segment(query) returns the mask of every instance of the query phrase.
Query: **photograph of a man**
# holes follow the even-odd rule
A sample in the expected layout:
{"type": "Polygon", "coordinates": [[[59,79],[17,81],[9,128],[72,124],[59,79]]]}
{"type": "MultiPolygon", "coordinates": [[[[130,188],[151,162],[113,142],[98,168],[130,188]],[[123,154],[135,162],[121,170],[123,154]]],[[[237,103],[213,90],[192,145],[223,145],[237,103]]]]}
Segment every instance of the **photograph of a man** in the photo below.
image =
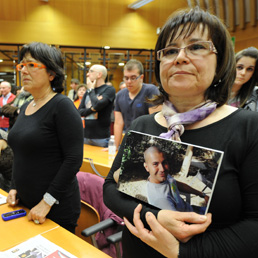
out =
{"type": "Polygon", "coordinates": [[[144,166],[146,170],[149,174],[147,181],[147,195],[148,203],[157,207],[161,209],[167,209],[177,211],[193,211],[193,207],[188,203],[184,201],[180,195],[180,191],[182,192],[194,194],[204,198],[203,193],[191,187],[184,183],[176,181],[169,173],[170,169],[169,164],[166,157],[166,154],[161,151],[157,146],[151,146],[145,150],[144,155],[144,166]]]}

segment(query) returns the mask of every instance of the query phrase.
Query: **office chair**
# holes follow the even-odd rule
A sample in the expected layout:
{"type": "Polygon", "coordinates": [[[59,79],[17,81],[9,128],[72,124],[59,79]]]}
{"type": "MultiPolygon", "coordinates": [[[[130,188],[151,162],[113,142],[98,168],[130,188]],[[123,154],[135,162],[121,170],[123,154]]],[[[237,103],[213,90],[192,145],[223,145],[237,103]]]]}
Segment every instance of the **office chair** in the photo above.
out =
{"type": "MultiPolygon", "coordinates": [[[[92,244],[104,252],[113,257],[121,257],[122,252],[120,243],[122,238],[122,232],[121,230],[124,225],[123,220],[106,207],[103,201],[103,187],[104,179],[96,175],[90,173],[82,172],[78,172],[77,177],[79,185],[82,204],[86,203],[93,208],[98,213],[100,221],[98,224],[96,223],[92,225],[78,228],[78,233],[82,233],[81,239],[83,237],[89,240],[89,236],[92,244]],[[120,232],[117,234],[118,230],[120,232]]],[[[87,218],[87,213],[85,216],[81,215],[80,218],[87,218]]],[[[81,221],[81,225],[85,225],[85,221],[81,221]]]]}
{"type": "Polygon", "coordinates": [[[76,235],[82,239],[93,245],[94,245],[95,241],[95,239],[94,234],[92,237],[88,236],[88,237],[82,235],[81,233],[84,229],[93,226],[91,225],[95,225],[100,222],[100,218],[98,213],[96,209],[89,204],[81,200],[81,211],[80,216],[77,222],[78,225],[75,230],[75,235],[76,235]]]}
{"type": "MultiPolygon", "coordinates": [[[[98,248],[99,248],[98,244],[95,237],[95,234],[101,231],[107,230],[113,227],[115,227],[117,226],[117,222],[110,218],[105,220],[104,220],[88,228],[84,229],[81,233],[83,236],[87,238],[90,237],[94,246],[98,248]]],[[[107,235],[106,240],[107,242],[114,245],[115,247],[115,254],[113,254],[109,252],[107,253],[110,255],[114,258],[122,258],[121,245],[120,245],[122,238],[122,230],[121,230],[116,233],[108,236],[107,235]]]]}

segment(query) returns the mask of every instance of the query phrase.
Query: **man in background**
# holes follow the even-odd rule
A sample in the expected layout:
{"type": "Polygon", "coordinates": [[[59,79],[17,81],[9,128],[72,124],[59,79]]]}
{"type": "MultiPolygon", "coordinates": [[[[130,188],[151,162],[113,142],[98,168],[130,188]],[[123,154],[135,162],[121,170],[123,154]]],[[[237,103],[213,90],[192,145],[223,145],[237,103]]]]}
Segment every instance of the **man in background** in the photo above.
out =
{"type": "Polygon", "coordinates": [[[115,114],[114,131],[116,147],[118,149],[122,138],[123,130],[127,130],[134,119],[138,117],[143,115],[148,114],[159,111],[161,109],[154,107],[150,104],[146,102],[146,98],[151,98],[155,95],[159,95],[159,90],[155,85],[143,83],[144,75],[144,71],[143,66],[141,62],[135,59],[130,59],[126,64],[123,71],[124,75],[123,79],[126,85],[126,89],[119,91],[116,96],[115,107],[115,114]]]}
{"type": "MultiPolygon", "coordinates": [[[[15,99],[16,96],[15,95],[11,93],[11,85],[9,82],[5,81],[2,81],[0,85],[0,91],[1,95],[0,100],[0,106],[1,108],[5,105],[11,102],[15,99]]],[[[3,115],[1,115],[0,118],[0,129],[7,131],[9,127],[9,118],[8,118],[3,115]]]]}
{"type": "Polygon", "coordinates": [[[71,78],[71,83],[70,85],[71,89],[68,93],[68,98],[69,98],[73,101],[75,100],[77,87],[78,87],[80,83],[78,79],[73,78],[72,80],[71,78]]]}
{"type": "Polygon", "coordinates": [[[126,88],[126,84],[123,80],[122,82],[120,82],[119,86],[119,90],[121,90],[125,88],[126,88]]]}
{"type": "Polygon", "coordinates": [[[79,112],[81,116],[85,118],[84,141],[85,144],[95,145],[96,146],[107,147],[110,136],[111,115],[113,104],[115,97],[115,88],[104,83],[107,76],[107,70],[105,66],[101,65],[93,65],[87,74],[87,90],[82,99],[81,103],[79,107],[79,112]]]}

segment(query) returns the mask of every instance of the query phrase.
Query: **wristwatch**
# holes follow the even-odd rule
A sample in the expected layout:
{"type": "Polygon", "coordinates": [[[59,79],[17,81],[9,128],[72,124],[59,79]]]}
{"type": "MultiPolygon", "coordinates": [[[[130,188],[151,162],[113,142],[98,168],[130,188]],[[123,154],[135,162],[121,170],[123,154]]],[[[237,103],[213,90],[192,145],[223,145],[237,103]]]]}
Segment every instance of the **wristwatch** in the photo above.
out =
{"type": "Polygon", "coordinates": [[[49,193],[45,193],[43,197],[43,199],[48,205],[53,206],[53,204],[56,204],[54,203],[58,204],[59,202],[51,195],[49,193]]]}

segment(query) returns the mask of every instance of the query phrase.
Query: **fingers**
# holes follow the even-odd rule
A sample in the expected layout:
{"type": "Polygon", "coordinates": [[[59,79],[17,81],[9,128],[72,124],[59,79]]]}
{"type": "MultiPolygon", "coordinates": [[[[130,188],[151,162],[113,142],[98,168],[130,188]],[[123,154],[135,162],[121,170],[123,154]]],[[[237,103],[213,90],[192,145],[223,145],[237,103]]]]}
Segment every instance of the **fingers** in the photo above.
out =
{"type": "Polygon", "coordinates": [[[133,226],[125,217],[124,220],[125,224],[131,233],[138,237],[140,237],[139,231],[145,228],[140,218],[140,212],[142,208],[142,205],[140,204],[138,204],[134,211],[134,216],[133,221],[135,226],[133,226]]]}
{"type": "Polygon", "coordinates": [[[41,224],[45,222],[46,218],[37,213],[32,209],[29,213],[28,216],[28,220],[31,221],[32,221],[36,224],[41,224]]]}
{"type": "Polygon", "coordinates": [[[208,216],[198,214],[193,212],[178,212],[166,210],[161,210],[158,214],[158,222],[166,229],[172,234],[180,241],[184,243],[186,242],[193,237],[193,236],[204,232],[210,224],[211,222],[211,214],[206,215],[208,216]]]}
{"type": "Polygon", "coordinates": [[[17,191],[13,189],[11,190],[10,190],[8,195],[7,198],[7,202],[10,206],[14,206],[18,204],[18,200],[16,200],[17,191]]]}
{"type": "Polygon", "coordinates": [[[165,232],[166,231],[160,224],[157,220],[155,216],[151,212],[147,212],[146,215],[146,220],[151,229],[152,233],[151,235],[157,236],[159,235],[163,235],[165,232]]]}
{"type": "Polygon", "coordinates": [[[140,204],[138,204],[134,211],[134,216],[133,221],[136,228],[138,228],[138,230],[144,228],[144,226],[140,218],[140,212],[142,208],[142,205],[140,204]]]}
{"type": "Polygon", "coordinates": [[[123,220],[124,218],[124,222],[126,226],[131,233],[136,236],[138,236],[138,232],[136,228],[124,217],[123,220]]]}
{"type": "Polygon", "coordinates": [[[41,200],[37,205],[32,208],[28,215],[28,219],[33,221],[37,224],[41,224],[45,222],[47,214],[48,214],[51,208],[52,207],[47,204],[46,204],[44,200],[41,200]]]}
{"type": "Polygon", "coordinates": [[[207,228],[211,223],[211,214],[207,214],[206,219],[207,220],[202,223],[190,224],[182,224],[182,228],[181,229],[176,236],[181,242],[185,243],[195,235],[205,232],[207,228]]]}
{"type": "Polygon", "coordinates": [[[206,222],[207,221],[207,217],[206,215],[202,215],[192,212],[175,212],[178,213],[176,219],[180,221],[188,222],[189,223],[193,223],[197,224],[206,222]]]}

